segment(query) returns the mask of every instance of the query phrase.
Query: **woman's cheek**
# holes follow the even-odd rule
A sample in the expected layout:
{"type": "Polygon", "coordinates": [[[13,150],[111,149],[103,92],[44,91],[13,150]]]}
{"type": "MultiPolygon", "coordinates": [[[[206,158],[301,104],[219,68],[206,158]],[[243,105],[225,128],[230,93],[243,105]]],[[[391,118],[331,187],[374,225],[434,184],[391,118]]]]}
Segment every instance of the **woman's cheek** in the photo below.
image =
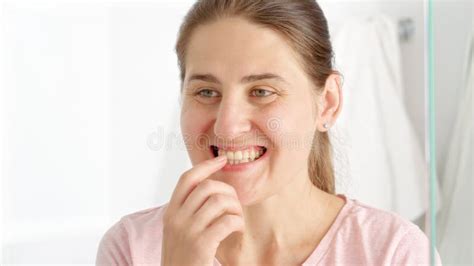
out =
{"type": "Polygon", "coordinates": [[[282,113],[277,109],[267,109],[259,112],[256,116],[259,120],[255,122],[259,125],[259,128],[266,139],[266,140],[271,147],[269,148],[278,149],[282,141],[282,136],[284,135],[285,127],[286,127],[285,120],[282,113]]]}
{"type": "Polygon", "coordinates": [[[208,111],[204,110],[191,99],[188,99],[183,105],[181,112],[181,126],[183,130],[189,133],[199,133],[201,126],[199,125],[203,124],[203,119],[209,115],[208,111]]]}
{"type": "Polygon", "coordinates": [[[208,110],[204,110],[197,108],[190,108],[188,109],[182,109],[186,111],[182,112],[181,123],[181,128],[183,137],[186,141],[186,145],[190,154],[192,160],[197,162],[207,158],[207,154],[209,145],[210,137],[209,135],[212,129],[211,122],[211,114],[208,110]]]}
{"type": "Polygon", "coordinates": [[[312,131],[307,128],[312,123],[310,114],[305,114],[299,106],[284,105],[280,104],[261,112],[261,120],[259,123],[265,126],[261,127],[264,132],[263,132],[270,140],[271,144],[279,151],[285,151],[285,154],[289,152],[294,156],[294,152],[300,152],[305,151],[309,148],[306,146],[308,141],[312,142],[312,131]]]}

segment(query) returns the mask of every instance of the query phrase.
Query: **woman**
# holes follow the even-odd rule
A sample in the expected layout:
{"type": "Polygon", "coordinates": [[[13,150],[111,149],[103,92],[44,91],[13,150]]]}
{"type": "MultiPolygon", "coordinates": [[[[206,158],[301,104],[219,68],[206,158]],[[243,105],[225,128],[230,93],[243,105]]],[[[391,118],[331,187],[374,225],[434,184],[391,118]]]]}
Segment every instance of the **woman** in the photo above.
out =
{"type": "Polygon", "coordinates": [[[181,93],[182,97],[181,128],[193,167],[181,175],[169,202],[161,206],[126,215],[107,232],[101,241],[97,257],[97,264],[210,265],[261,265],[268,264],[291,265],[346,265],[429,264],[429,241],[417,226],[393,213],[376,209],[339,194],[335,196],[334,179],[328,130],[335,122],[342,108],[341,77],[332,67],[333,54],[326,20],[318,4],[312,0],[275,1],[269,0],[203,0],[196,3],[188,13],[180,30],[176,48],[181,74],[181,93]]]}

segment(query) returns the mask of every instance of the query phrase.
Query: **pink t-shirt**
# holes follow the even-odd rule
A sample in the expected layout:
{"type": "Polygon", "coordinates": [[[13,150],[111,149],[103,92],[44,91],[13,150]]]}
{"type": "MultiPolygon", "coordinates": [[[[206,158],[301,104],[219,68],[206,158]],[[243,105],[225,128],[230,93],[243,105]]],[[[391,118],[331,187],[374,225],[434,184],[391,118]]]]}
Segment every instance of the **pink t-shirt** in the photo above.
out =
{"type": "MultiPolygon", "coordinates": [[[[319,244],[302,265],[430,265],[429,240],[419,227],[395,213],[381,210],[368,206],[354,199],[348,199],[344,194],[337,194],[344,199],[345,203],[329,230],[319,244]]],[[[100,242],[95,265],[160,265],[161,259],[162,225],[162,217],[164,208],[168,203],[160,206],[143,210],[124,216],[105,233],[100,242]]],[[[441,265],[441,260],[437,251],[435,254],[435,265],[441,265]]],[[[214,266],[220,266],[219,261],[215,257],[214,266]]]]}

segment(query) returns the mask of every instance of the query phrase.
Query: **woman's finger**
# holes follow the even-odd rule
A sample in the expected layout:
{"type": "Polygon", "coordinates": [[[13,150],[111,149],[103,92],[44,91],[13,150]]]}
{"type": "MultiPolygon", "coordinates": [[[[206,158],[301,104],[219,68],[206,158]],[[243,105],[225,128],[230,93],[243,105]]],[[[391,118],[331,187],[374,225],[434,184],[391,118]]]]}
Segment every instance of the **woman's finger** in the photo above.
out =
{"type": "Polygon", "coordinates": [[[230,185],[221,181],[214,180],[210,179],[206,179],[200,183],[188,196],[181,208],[181,211],[185,213],[185,217],[189,217],[195,214],[204,204],[208,198],[214,194],[222,194],[227,195],[234,198],[238,201],[238,196],[234,188],[230,185]]]}
{"type": "Polygon", "coordinates": [[[190,192],[203,180],[208,177],[213,173],[224,167],[227,161],[227,157],[224,155],[222,155],[212,159],[206,160],[196,165],[192,168],[182,174],[172,194],[170,201],[170,208],[176,209],[183,204],[187,197],[190,192]]]}
{"type": "Polygon", "coordinates": [[[202,231],[212,224],[212,222],[220,217],[219,216],[232,214],[233,215],[243,215],[241,206],[239,201],[235,197],[223,194],[214,194],[209,197],[205,202],[201,208],[196,212],[192,219],[194,229],[198,231],[202,231]]]}
{"type": "Polygon", "coordinates": [[[211,244],[216,243],[216,246],[212,248],[217,248],[220,242],[222,241],[232,233],[235,232],[244,232],[245,228],[244,218],[241,215],[230,214],[226,215],[223,215],[214,222],[203,232],[201,237],[206,240],[211,244]]]}

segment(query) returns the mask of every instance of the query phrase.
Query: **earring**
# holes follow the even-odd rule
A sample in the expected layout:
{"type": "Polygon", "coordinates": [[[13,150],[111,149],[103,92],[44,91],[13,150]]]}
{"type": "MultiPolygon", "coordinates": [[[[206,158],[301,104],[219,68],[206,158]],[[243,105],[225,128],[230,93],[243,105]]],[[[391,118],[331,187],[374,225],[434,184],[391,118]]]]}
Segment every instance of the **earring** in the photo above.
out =
{"type": "Polygon", "coordinates": [[[324,123],[323,126],[325,129],[328,129],[329,127],[328,123],[324,123]]]}

